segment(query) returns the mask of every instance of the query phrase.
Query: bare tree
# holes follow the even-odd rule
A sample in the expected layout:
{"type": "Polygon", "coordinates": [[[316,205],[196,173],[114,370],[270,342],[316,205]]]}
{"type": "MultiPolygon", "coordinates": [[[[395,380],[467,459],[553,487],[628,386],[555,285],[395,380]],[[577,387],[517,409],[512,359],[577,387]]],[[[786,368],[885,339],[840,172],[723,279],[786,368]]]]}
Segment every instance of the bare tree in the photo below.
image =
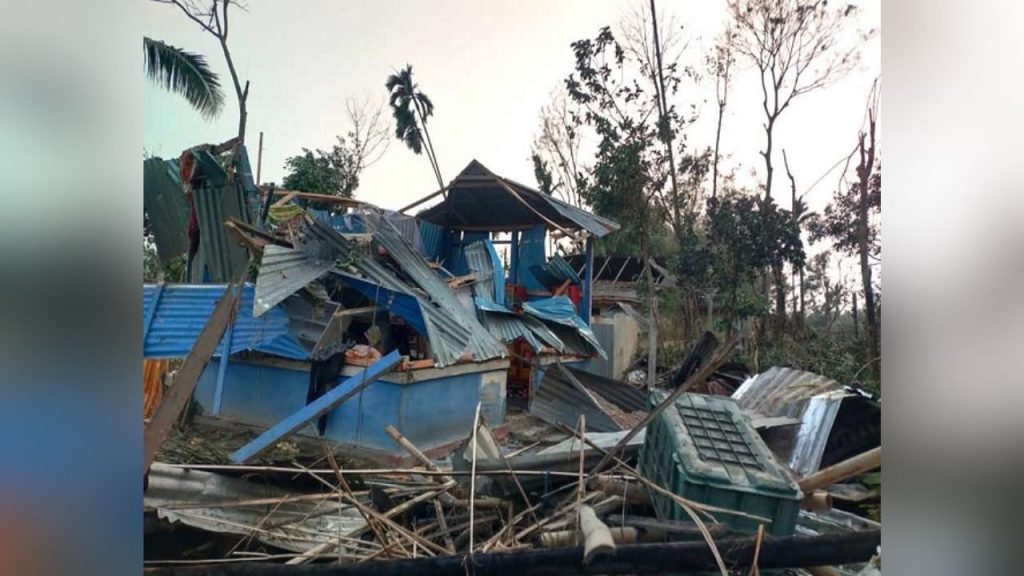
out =
{"type": "MultiPolygon", "coordinates": [[[[649,10],[642,5],[620,21],[620,27],[626,49],[633,53],[640,65],[642,74],[650,80],[654,88],[656,108],[658,114],[657,137],[665,146],[665,156],[668,160],[667,179],[670,183],[672,224],[677,235],[682,233],[683,223],[681,208],[684,203],[680,193],[673,142],[676,136],[674,125],[679,118],[674,105],[670,106],[668,97],[677,93],[680,79],[677,73],[681,57],[688,44],[680,33],[682,29],[671,16],[663,26],[658,23],[655,1],[649,0],[649,10]],[[666,70],[670,71],[666,78],[666,70]]],[[[693,71],[683,70],[689,74],[693,71]]]]}
{"type": "Polygon", "coordinates": [[[718,171],[720,155],[720,145],[724,113],[726,108],[730,84],[732,67],[735,62],[732,46],[732,37],[728,31],[716,44],[709,59],[710,72],[715,76],[715,83],[716,101],[718,110],[712,172],[712,198],[717,198],[718,178],[718,171]]]}
{"type": "MultiPolygon", "coordinates": [[[[772,157],[774,129],[779,118],[796,97],[826,86],[842,77],[856,65],[859,55],[856,44],[845,41],[847,23],[858,8],[850,4],[836,9],[829,8],[825,0],[729,0],[729,8],[733,21],[733,45],[736,51],[757,68],[762,93],[762,107],[765,117],[766,148],[761,154],[765,162],[765,197],[770,198],[772,193],[773,173],[772,157]]],[[[875,33],[871,30],[865,38],[875,33]]]]}
{"type": "Polygon", "coordinates": [[[876,381],[880,380],[880,337],[878,328],[871,268],[869,259],[871,248],[869,241],[869,208],[871,203],[869,198],[871,181],[876,165],[876,124],[878,107],[877,81],[873,88],[868,113],[868,130],[860,132],[858,145],[859,161],[856,171],[858,178],[858,190],[859,194],[857,226],[857,240],[864,295],[864,309],[868,340],[869,356],[868,360],[871,364],[871,372],[876,381]]]}
{"type": "MultiPolygon", "coordinates": [[[[765,188],[763,204],[767,206],[772,198],[774,131],[779,118],[796,97],[824,87],[842,77],[854,67],[859,57],[856,44],[846,41],[846,27],[857,8],[850,4],[834,9],[829,7],[826,0],[729,0],[729,8],[733,22],[733,47],[757,69],[762,93],[762,107],[765,117],[766,146],[761,153],[765,163],[765,188]]],[[[785,326],[786,310],[785,281],[781,265],[776,264],[771,271],[775,286],[776,334],[780,336],[785,326]]]]}
{"type": "Polygon", "coordinates": [[[243,88],[238,75],[227,43],[229,28],[229,6],[233,4],[244,10],[247,8],[236,0],[152,0],[158,3],[167,4],[176,6],[190,19],[196,23],[204,30],[216,38],[223,52],[233,84],[238,102],[239,110],[238,138],[240,143],[244,143],[247,118],[247,109],[246,105],[249,88],[249,83],[247,79],[243,88]]]}
{"type": "Polygon", "coordinates": [[[379,161],[388,148],[391,142],[391,126],[384,111],[385,101],[374,102],[370,97],[350,97],[345,100],[345,111],[350,127],[348,137],[359,172],[379,161]]]}
{"type": "Polygon", "coordinates": [[[579,132],[573,127],[568,104],[563,92],[554,94],[551,102],[542,108],[540,116],[540,131],[534,140],[532,151],[549,165],[554,166],[552,192],[576,207],[583,207],[583,200],[579,192],[578,181],[584,170],[580,160],[580,149],[581,141],[579,132]]]}

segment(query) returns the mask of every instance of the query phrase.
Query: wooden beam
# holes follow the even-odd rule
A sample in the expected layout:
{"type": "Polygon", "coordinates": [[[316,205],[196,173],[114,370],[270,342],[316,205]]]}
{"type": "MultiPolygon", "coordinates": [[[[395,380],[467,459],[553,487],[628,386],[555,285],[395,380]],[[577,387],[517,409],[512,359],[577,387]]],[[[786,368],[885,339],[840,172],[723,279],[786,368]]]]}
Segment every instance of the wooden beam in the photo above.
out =
{"type": "MultiPolygon", "coordinates": [[[[157,451],[164,441],[191,397],[197,382],[220,342],[227,328],[234,320],[237,313],[240,291],[240,284],[232,283],[225,288],[224,294],[218,302],[205,326],[201,331],[159,406],[144,431],[144,474],[147,472],[155,457],[157,451]]],[[[227,352],[221,360],[226,361],[227,352]]]]}
{"type": "Polygon", "coordinates": [[[798,482],[799,487],[804,494],[809,494],[815,491],[843,481],[881,466],[881,446],[813,473],[798,482]]]}
{"type": "Polygon", "coordinates": [[[450,185],[444,187],[417,200],[410,204],[398,210],[399,213],[404,213],[409,210],[426,202],[447,191],[451,187],[451,183],[450,185]]]}
{"type": "Polygon", "coordinates": [[[342,403],[388,372],[402,361],[401,355],[395,350],[376,362],[361,373],[350,377],[328,392],[284,419],[232,454],[230,458],[234,463],[244,463],[265,451],[281,440],[342,403]]]}

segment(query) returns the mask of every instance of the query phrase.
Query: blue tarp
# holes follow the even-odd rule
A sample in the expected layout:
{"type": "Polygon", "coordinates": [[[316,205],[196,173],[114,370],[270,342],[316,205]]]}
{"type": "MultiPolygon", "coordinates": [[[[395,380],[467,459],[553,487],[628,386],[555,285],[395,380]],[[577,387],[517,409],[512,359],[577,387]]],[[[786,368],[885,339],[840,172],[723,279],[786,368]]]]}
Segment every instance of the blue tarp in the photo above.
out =
{"type": "MultiPolygon", "coordinates": [[[[199,334],[208,321],[217,303],[224,294],[226,285],[209,284],[201,285],[179,284],[143,284],[143,354],[145,358],[181,358],[187,356],[199,334]]],[[[230,354],[246,351],[257,351],[293,359],[306,359],[309,353],[290,332],[289,320],[284,311],[276,306],[257,319],[252,314],[255,288],[251,283],[243,287],[237,316],[225,338],[230,337],[230,354]]],[[[213,356],[222,356],[224,352],[223,340],[213,356]]]]}

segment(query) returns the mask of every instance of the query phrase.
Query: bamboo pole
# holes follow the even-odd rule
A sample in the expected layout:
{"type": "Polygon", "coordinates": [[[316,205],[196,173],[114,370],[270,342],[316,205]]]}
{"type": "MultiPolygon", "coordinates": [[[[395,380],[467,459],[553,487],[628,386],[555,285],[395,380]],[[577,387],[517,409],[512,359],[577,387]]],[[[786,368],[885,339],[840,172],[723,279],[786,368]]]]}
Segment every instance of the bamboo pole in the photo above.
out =
{"type": "Polygon", "coordinates": [[[593,509],[588,506],[578,506],[578,520],[584,543],[583,565],[589,565],[597,556],[614,553],[616,546],[608,527],[598,519],[593,509]]]}
{"type": "Polygon", "coordinates": [[[880,446],[864,453],[811,474],[798,482],[801,491],[807,494],[877,468],[881,466],[881,448],[880,446]]]}

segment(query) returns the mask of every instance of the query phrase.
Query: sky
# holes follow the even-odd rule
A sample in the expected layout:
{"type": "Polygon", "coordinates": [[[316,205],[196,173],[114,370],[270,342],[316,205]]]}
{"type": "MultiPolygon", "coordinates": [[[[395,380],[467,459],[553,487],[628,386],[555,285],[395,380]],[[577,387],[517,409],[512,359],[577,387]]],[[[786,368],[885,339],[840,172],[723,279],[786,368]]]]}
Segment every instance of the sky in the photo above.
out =
{"type": "MultiPolygon", "coordinates": [[[[451,179],[474,157],[495,172],[526,184],[535,184],[529,150],[538,130],[540,111],[573,68],[572,41],[594,36],[602,25],[612,26],[645,3],[635,0],[523,0],[505,2],[470,0],[431,1],[399,0],[364,2],[319,1],[265,2],[249,0],[247,12],[231,7],[229,43],[241,79],[251,81],[246,139],[255,168],[259,133],[264,132],[261,180],[280,184],[285,173],[284,160],[306,148],[329,148],[348,128],[343,108],[346,97],[386,99],[385,77],[405,64],[413,64],[415,80],[436,105],[428,125],[445,182],[451,179]]],[[[862,46],[862,61],[855,71],[824,89],[798,97],[780,119],[776,129],[776,151],[786,150],[800,192],[805,192],[811,210],[823,209],[839,181],[839,169],[821,177],[852,150],[862,124],[870,88],[881,72],[880,41],[878,36],[862,46]]],[[[223,114],[214,121],[205,121],[181,98],[144,80],[144,148],[147,154],[171,158],[192,145],[225,141],[237,133],[237,104],[219,43],[173,6],[146,1],[143,18],[145,35],[206,56],[222,81],[227,99],[223,114]]],[[[741,63],[736,71],[722,134],[723,170],[735,168],[739,182],[753,184],[763,171],[761,94],[755,71],[741,63]]],[[[437,189],[429,163],[395,139],[380,161],[366,169],[355,197],[393,210],[437,189]]],[[[684,58],[696,63],[727,24],[726,0],[659,1],[659,21],[673,19],[689,42],[684,58]]],[[[676,105],[698,104],[701,117],[688,131],[688,141],[697,148],[714,144],[715,112],[713,81],[703,85],[683,84],[676,105]]],[[[860,1],[859,29],[880,28],[880,0],[860,1]]],[[[789,208],[788,181],[782,180],[777,196],[781,206],[789,208]]],[[[786,174],[779,168],[776,182],[786,174]]]]}

